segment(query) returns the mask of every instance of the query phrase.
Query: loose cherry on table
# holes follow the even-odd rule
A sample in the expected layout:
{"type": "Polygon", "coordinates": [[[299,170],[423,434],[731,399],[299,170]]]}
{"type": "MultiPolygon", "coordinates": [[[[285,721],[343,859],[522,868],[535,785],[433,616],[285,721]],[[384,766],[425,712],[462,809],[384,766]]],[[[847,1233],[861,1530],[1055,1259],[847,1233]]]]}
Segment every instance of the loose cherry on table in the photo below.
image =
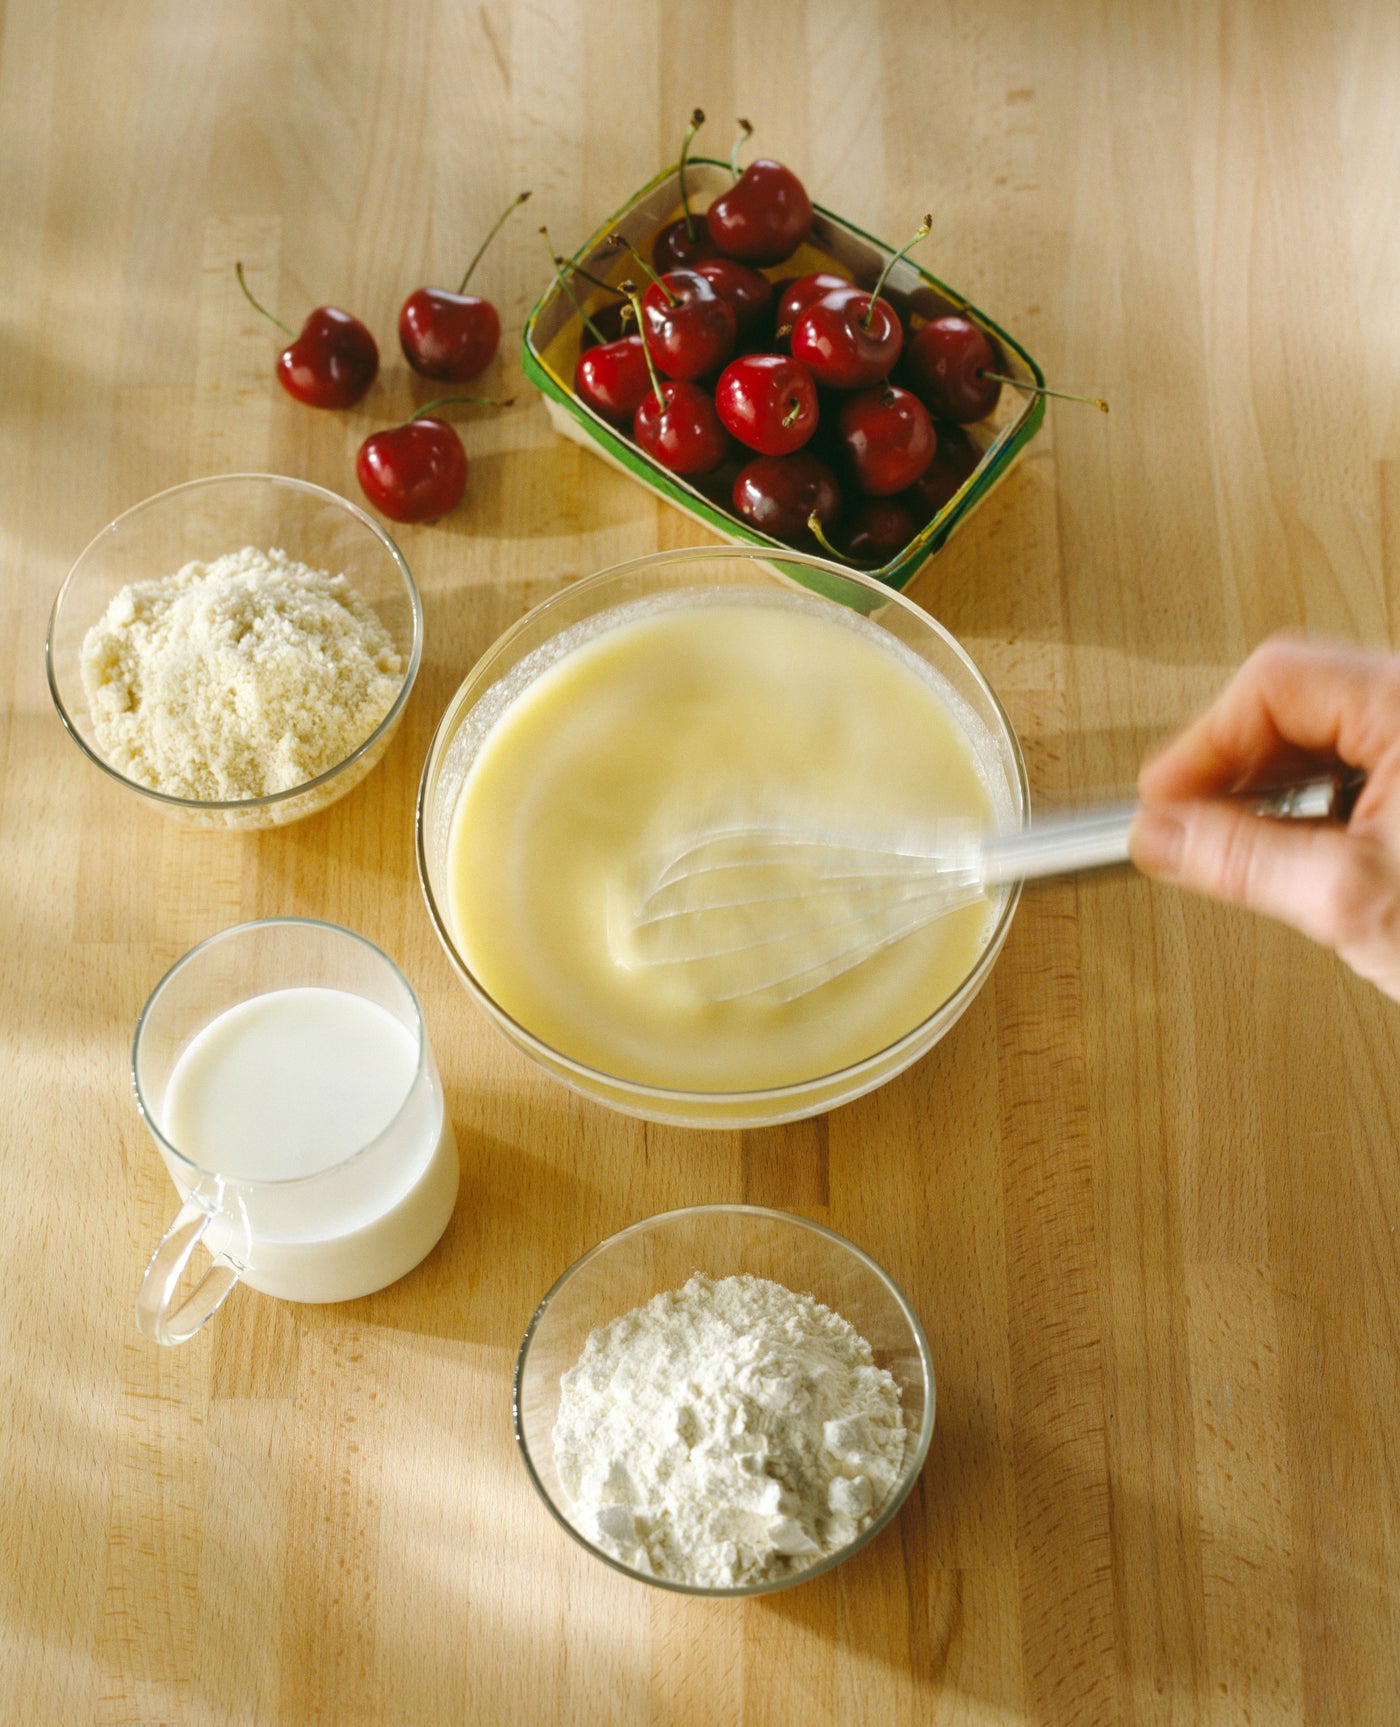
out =
{"type": "Polygon", "coordinates": [[[277,355],[276,377],[286,391],[301,403],[322,408],[348,408],[362,399],[378,374],[379,356],[374,338],[362,321],[331,305],[314,308],[297,335],[256,300],[248,287],[240,261],[235,267],[240,288],[257,311],[294,340],[277,355]]]}
{"type": "Polygon", "coordinates": [[[888,261],[872,293],[851,289],[845,284],[810,303],[794,322],[791,341],[792,355],[804,363],[820,385],[843,389],[865,389],[885,378],[899,356],[903,341],[903,328],[897,313],[879,294],[894,264],[931,231],[932,219],[929,215],[908,242],[888,261]]]}
{"type": "MultiPolygon", "coordinates": [[[[682,476],[704,475],[722,464],[732,448],[709,392],[689,380],[659,378],[648,343],[641,343],[652,385],[633,416],[633,437],[644,452],[672,472],[682,476]]],[[[625,285],[636,307],[635,289],[631,283],[625,285]]]]}
{"type": "Polygon", "coordinates": [[[458,504],[465,490],[468,471],[467,456],[454,426],[432,414],[432,410],[452,402],[466,401],[482,405],[507,406],[511,403],[479,398],[445,398],[425,405],[406,423],[370,434],[361,444],[356,459],[357,476],[365,496],[376,509],[397,523],[418,523],[435,521],[458,504]]]}
{"type": "Polygon", "coordinates": [[[718,370],[733,354],[737,328],[734,311],[704,276],[688,269],[677,269],[658,277],[632,244],[621,235],[612,235],[613,242],[626,248],[652,281],[642,297],[638,313],[640,329],[650,356],[659,368],[671,377],[689,382],[718,370]]]}
{"type": "Polygon", "coordinates": [[[809,518],[814,515],[829,529],[841,512],[842,498],[839,484],[830,467],[803,449],[785,456],[760,456],[747,463],[735,479],[731,501],[737,513],[755,527],[777,539],[796,542],[803,537],[809,518]]]}
{"type": "Polygon", "coordinates": [[[838,426],[847,457],[860,489],[869,496],[889,497],[913,485],[932,462],[937,441],[927,410],[913,393],[894,385],[853,394],[841,407],[838,426]]]}
{"type": "Polygon", "coordinates": [[[722,255],[755,265],[774,265],[788,259],[810,232],[814,213],[810,199],[797,175],[780,163],[763,157],[754,161],[740,175],[737,163],[738,152],[753,130],[747,120],[740,120],[741,133],[730,156],[736,183],[714,200],[705,216],[710,238],[722,255]]]}
{"type": "Polygon", "coordinates": [[[817,390],[806,368],[786,355],[752,354],[733,360],[719,377],[715,392],[716,411],[728,431],[747,446],[769,455],[784,455],[799,449],[812,435],[818,423],[817,390]]]}
{"type": "Polygon", "coordinates": [[[690,207],[686,179],[688,151],[697,131],[706,119],[703,110],[695,108],[683,140],[679,161],[678,176],[683,215],[660,229],[653,242],[652,257],[653,266],[660,273],[679,267],[691,267],[703,260],[720,256],[711,238],[704,218],[695,216],[690,207]]]}
{"type": "Polygon", "coordinates": [[[399,313],[398,330],[401,348],[409,365],[422,376],[437,380],[464,382],[478,375],[494,359],[500,340],[500,317],[491,301],[466,292],[467,285],[482,255],[511,212],[530,197],[529,191],[520,193],[494,223],[468,266],[456,292],[430,287],[419,288],[407,297],[399,313]]]}

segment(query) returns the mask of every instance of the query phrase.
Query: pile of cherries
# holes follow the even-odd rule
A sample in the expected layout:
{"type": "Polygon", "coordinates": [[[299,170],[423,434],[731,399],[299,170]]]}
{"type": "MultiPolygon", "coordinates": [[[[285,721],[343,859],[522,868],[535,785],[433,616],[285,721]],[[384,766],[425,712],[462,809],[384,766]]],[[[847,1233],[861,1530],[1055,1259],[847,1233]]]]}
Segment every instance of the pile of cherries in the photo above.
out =
{"type": "Polygon", "coordinates": [[[581,401],[630,437],[647,455],[768,535],[799,546],[817,541],[852,562],[883,564],[902,550],[975,469],[981,454],[963,427],[993,411],[1004,381],[995,349],[981,327],[956,313],[931,319],[910,333],[883,288],[891,266],[930,231],[929,217],[869,290],[828,270],[786,279],[767,274],[790,259],[812,231],[813,207],[797,175],[777,161],[758,159],[739,172],[736,157],[750,130],[746,122],[731,161],[736,179],[701,215],[692,211],[685,185],[686,152],[704,114],[696,110],[682,150],[680,175],[683,215],[655,233],[650,263],[620,233],[611,236],[648,280],[642,292],[630,281],[616,288],[556,257],[559,280],[585,323],[585,345],[577,364],[574,390],[581,401]],[[596,311],[585,311],[565,271],[618,298],[596,311]]]}
{"type": "MultiPolygon", "coordinates": [[[[406,423],[372,433],[359,447],[356,463],[358,481],[369,502],[396,523],[435,521],[458,504],[467,484],[468,460],[457,430],[433,410],[454,403],[506,406],[490,398],[447,396],[424,405],[406,423]]],[[[500,338],[500,317],[490,301],[465,290],[484,251],[509,214],[531,195],[524,191],[496,220],[454,291],[424,286],[410,294],[399,311],[398,328],[401,349],[410,367],[423,378],[453,383],[467,382],[481,373],[496,355],[500,338]]],[[[253,298],[240,264],[235,267],[239,284],[256,309],[293,339],[277,356],[276,374],[284,389],[298,401],[317,408],[352,408],[367,394],[379,371],[379,350],[371,331],[358,317],[333,306],[316,307],[296,334],[253,298]]]]}

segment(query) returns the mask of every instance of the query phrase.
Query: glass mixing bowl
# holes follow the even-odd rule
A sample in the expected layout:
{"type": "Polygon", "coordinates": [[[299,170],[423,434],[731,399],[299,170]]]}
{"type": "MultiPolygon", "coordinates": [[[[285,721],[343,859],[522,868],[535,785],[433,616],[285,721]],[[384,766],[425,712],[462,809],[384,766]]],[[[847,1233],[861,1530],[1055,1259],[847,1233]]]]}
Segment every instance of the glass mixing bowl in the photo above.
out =
{"type": "Polygon", "coordinates": [[[435,733],[423,771],[417,809],[417,846],[420,875],[432,922],[460,979],[484,1011],[512,1041],[557,1080],[622,1112],[681,1125],[741,1127],[772,1124],[816,1114],[876,1087],[924,1054],[960,1017],[983,984],[1008,932],[1020,889],[1001,893],[985,945],[960,985],[932,1012],[887,1046],[840,1070],[758,1090],[727,1092],[677,1090],[604,1072],[551,1045],[511,1015],[474,972],[453,927],[448,860],[453,817],[465,780],[492,725],[538,673],[639,605],[695,594],[702,599],[722,587],[759,591],[805,589],[808,604],[853,609],[939,674],[976,723],[980,764],[1000,820],[1016,827],[1025,821],[1029,802],[1024,760],[1010,721],[990,685],[957,641],[917,606],[872,579],[813,556],[763,554],[744,547],[719,546],[654,553],[577,581],[531,611],[489,648],[458,689],[435,733]]]}
{"type": "Polygon", "coordinates": [[[114,781],[185,825],[225,829],[270,828],[313,814],[351,790],[379,762],[402,716],[420,664],[423,635],[422,607],[414,580],[398,548],[366,512],[330,491],[296,479],[268,474],[229,474],[190,481],[160,493],[133,507],[104,528],[78,557],[58,593],[50,616],[46,652],[49,687],[60,719],[81,750],[114,781]],[[163,793],[127,777],[107,759],[95,734],[82,676],[83,640],[123,586],[172,575],[192,560],[208,562],[247,546],[279,550],[313,569],[341,575],[379,617],[403,664],[402,682],[385,717],[343,759],[307,782],[269,795],[232,801],[196,800],[163,793]]]}
{"type": "Polygon", "coordinates": [[[514,1385],[514,1427],[528,1475],[551,1513],[588,1552],[624,1575],[683,1594],[741,1597],[768,1593],[819,1577],[872,1541],[895,1516],[927,1458],[935,1417],[935,1378],[925,1334],[906,1297],[883,1269],[857,1246],[823,1226],[789,1213],[749,1206],[717,1204],[692,1207],[651,1217],[608,1238],[571,1265],[543,1298],[531,1321],[519,1352],[514,1385]],[[715,1280],[746,1274],[774,1281],[799,1294],[809,1294],[848,1321],[871,1346],[875,1365],[890,1371],[899,1386],[907,1441],[899,1477],[871,1521],[849,1544],[806,1568],[771,1581],[731,1588],[702,1587],[659,1578],[626,1565],[596,1547],[570,1522],[570,1500],[556,1469],[552,1435],[559,1408],[561,1376],[578,1361],[589,1333],[663,1293],[678,1289],[696,1272],[715,1280]]]}

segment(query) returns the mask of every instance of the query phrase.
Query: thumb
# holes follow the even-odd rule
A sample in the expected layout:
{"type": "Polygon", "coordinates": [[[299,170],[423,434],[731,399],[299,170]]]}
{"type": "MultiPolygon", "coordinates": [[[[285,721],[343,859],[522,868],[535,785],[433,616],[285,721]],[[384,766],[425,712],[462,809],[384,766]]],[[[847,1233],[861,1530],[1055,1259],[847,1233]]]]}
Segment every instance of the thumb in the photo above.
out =
{"type": "Polygon", "coordinates": [[[1130,837],[1131,858],[1144,873],[1275,918],[1330,947],[1338,942],[1337,910],[1348,865],[1348,836],[1343,828],[1267,819],[1221,801],[1146,808],[1134,822],[1130,837]]]}

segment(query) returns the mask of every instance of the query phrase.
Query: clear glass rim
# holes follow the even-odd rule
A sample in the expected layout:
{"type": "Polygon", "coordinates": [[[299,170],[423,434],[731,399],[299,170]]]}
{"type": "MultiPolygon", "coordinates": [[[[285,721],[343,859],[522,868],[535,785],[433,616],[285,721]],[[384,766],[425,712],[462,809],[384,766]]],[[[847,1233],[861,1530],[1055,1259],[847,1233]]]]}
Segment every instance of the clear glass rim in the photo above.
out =
{"type": "Polygon", "coordinates": [[[407,561],[391,537],[374,518],[350,500],[326,488],[290,476],[259,472],[241,472],[197,478],[169,487],[128,508],[95,534],[71,564],[51,607],[45,641],[46,674],[51,698],[64,729],[91,762],[118,784],[164,807],[203,812],[242,812],[272,808],[322,787],[366,754],[396,724],[411,693],[421,662],[425,630],[421,597],[407,561]],[[252,798],[225,800],[184,798],[140,784],[121,773],[85,740],[61,695],[54,660],[54,635],[60,611],[81,565],[103,540],[140,514],[185,493],[235,482],[258,482],[290,488],[337,507],[371,530],[393,559],[409,598],[413,622],[409,662],[394,702],[379,724],[351,753],[315,777],[290,788],[252,798]]]}
{"type": "Polygon", "coordinates": [[[926,1461],[935,1424],[936,1381],[927,1339],[917,1315],[902,1289],[877,1261],[844,1235],[799,1214],[750,1204],[721,1202],[678,1208],[642,1219],[609,1236],[573,1261],[548,1289],[531,1318],[518,1353],[512,1387],[512,1421],[516,1440],[530,1481],[553,1517],[584,1550],[627,1578],[679,1594],[736,1599],[766,1595],[813,1580],[848,1559],[879,1535],[896,1516],[926,1461]],[[521,1384],[534,1336],[550,1305],[575,1274],[621,1242],[659,1227],[693,1218],[719,1215],[743,1216],[810,1231],[849,1253],[880,1281],[897,1304],[914,1340],[925,1382],[924,1411],[914,1445],[902,1465],[900,1478],[877,1517],[851,1542],[811,1566],[776,1580],[730,1588],[688,1584],[645,1574],[611,1557],[588,1540],[564,1515],[538,1474],[523,1430],[520,1405],[521,1384]]]}
{"type": "Polygon", "coordinates": [[[554,1048],[513,1017],[477,979],[456,946],[448,920],[432,889],[426,852],[425,819],[430,786],[447,740],[455,734],[457,718],[479,685],[520,634],[585,589],[650,569],[700,558],[763,564],[794,563],[850,581],[911,615],[933,632],[972,678],[994,712],[1009,743],[1024,823],[1029,818],[1030,794],[1027,771],[1019,739],[1002,702],[971,656],[944,626],[901,593],[872,578],[802,552],[763,552],[749,546],[719,545],[672,549],[640,556],[578,579],[529,610],[487,648],[460,684],[433,733],[420,781],[415,817],[415,845],[420,883],[434,928],[454,970],[477,1002],[537,1060],[562,1070],[591,1094],[601,1087],[638,1101],[676,1109],[756,1109],[790,1100],[795,1104],[815,1092],[857,1085],[926,1037],[931,1022],[947,1017],[954,1021],[982,986],[1005,941],[1021,893],[1019,882],[1010,887],[977,961],[958,988],[918,1024],[889,1045],[835,1072],[775,1086],[744,1091],[695,1091],[661,1086],[605,1073],[554,1048]]]}
{"type": "Polygon", "coordinates": [[[156,984],[142,1008],[133,1035],[130,1060],[131,1079],[139,1114],[160,1149],[195,1177],[224,1182],[246,1189],[284,1191],[341,1171],[370,1154],[398,1125],[425,1075],[428,1053],[426,1026],[416,992],[400,967],[377,944],[355,931],[320,918],[281,916],[252,920],[223,929],[204,939],[174,962],[156,984]],[[159,1127],[139,1081],[139,1056],[144,1029],[163,992],[184,968],[216,945],[263,929],[289,926],[323,931],[359,944],[381,962],[402,985],[412,1006],[417,1049],[414,1073],[400,1106],[377,1135],[335,1163],[309,1173],[286,1177],[231,1177],[199,1163],[173,1143],[159,1127]]]}

